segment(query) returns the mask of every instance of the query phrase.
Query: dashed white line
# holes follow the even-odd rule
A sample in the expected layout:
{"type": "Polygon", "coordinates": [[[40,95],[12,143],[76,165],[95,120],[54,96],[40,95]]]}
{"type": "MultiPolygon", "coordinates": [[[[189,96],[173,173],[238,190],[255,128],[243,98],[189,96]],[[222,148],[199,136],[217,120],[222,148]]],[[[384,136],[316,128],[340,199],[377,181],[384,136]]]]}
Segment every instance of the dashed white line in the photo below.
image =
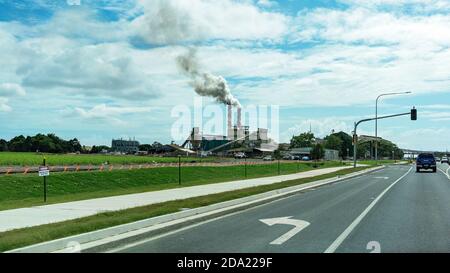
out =
{"type": "Polygon", "coordinates": [[[363,219],[370,211],[379,201],[389,190],[405,177],[410,173],[413,168],[411,167],[408,171],[393,183],[387,188],[373,201],[371,203],[355,220],[351,223],[337,239],[326,249],[324,253],[334,253],[338,248],[350,234],[363,219]]]}

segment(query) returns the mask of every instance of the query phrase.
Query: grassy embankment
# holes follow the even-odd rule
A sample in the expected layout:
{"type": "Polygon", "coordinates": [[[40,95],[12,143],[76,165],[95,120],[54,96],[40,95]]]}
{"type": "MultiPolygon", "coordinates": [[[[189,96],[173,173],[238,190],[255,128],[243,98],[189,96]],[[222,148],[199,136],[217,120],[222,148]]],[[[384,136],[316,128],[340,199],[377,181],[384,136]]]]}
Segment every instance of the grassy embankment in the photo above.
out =
{"type": "Polygon", "coordinates": [[[274,184],[239,190],[223,193],[199,197],[178,201],[173,201],[120,211],[104,213],[89,217],[58,223],[16,230],[0,233],[0,251],[5,251],[29,245],[88,232],[118,225],[176,212],[183,208],[195,208],[261,193],[273,190],[297,185],[323,179],[344,175],[367,168],[369,167],[361,167],[354,169],[347,169],[332,173],[314,177],[295,180],[274,184]]]}
{"type": "MultiPolygon", "coordinates": [[[[178,157],[172,157],[143,156],[125,155],[96,155],[82,154],[78,155],[74,154],[44,154],[32,153],[10,152],[0,152],[0,166],[37,166],[41,165],[44,157],[46,157],[48,165],[54,166],[61,165],[59,166],[72,165],[100,165],[103,163],[108,162],[111,164],[134,164],[159,163],[167,163],[178,162],[178,157]]],[[[217,160],[217,158],[211,157],[206,158],[190,157],[181,157],[182,162],[189,162],[193,161],[200,162],[209,162],[217,160]]]]}
{"type": "MultiPolygon", "coordinates": [[[[53,173],[48,177],[48,204],[65,202],[112,196],[183,187],[252,178],[278,175],[278,163],[261,165],[247,165],[247,178],[245,174],[245,165],[221,167],[183,167],[181,173],[181,187],[178,183],[178,168],[172,168],[168,167],[162,168],[127,170],[119,170],[108,172],[95,171],[91,172],[53,173]]],[[[0,210],[43,205],[43,179],[36,174],[0,175],[0,210]]],[[[290,174],[314,169],[312,163],[281,163],[280,168],[280,174],[290,174]]],[[[339,162],[326,162],[319,166],[320,168],[342,166],[339,162]]]]}

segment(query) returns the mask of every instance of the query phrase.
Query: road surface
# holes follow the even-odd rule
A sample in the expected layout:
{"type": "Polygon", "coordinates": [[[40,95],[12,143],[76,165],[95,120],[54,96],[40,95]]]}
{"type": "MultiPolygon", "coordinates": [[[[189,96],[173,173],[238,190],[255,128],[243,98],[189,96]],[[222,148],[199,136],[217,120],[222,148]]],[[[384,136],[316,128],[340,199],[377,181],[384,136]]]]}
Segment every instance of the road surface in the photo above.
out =
{"type": "MultiPolygon", "coordinates": [[[[167,253],[188,253],[229,252],[233,253],[266,252],[270,253],[341,252],[450,252],[450,180],[443,172],[431,173],[416,173],[414,166],[399,165],[390,166],[383,170],[341,182],[311,190],[280,200],[152,238],[117,248],[112,252],[167,253]]],[[[445,172],[449,166],[446,164],[438,166],[445,172]]]]}

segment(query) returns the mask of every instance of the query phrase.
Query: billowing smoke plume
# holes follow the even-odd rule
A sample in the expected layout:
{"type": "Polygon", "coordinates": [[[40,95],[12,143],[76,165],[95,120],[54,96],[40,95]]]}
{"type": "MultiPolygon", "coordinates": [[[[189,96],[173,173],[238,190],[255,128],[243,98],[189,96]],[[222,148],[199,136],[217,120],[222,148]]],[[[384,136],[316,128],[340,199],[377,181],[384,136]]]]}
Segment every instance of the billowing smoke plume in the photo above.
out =
{"type": "Polygon", "coordinates": [[[226,81],[223,77],[210,74],[210,73],[200,71],[196,55],[196,49],[190,49],[188,53],[177,58],[177,62],[182,71],[192,79],[191,85],[194,87],[196,93],[201,96],[205,96],[215,98],[217,102],[238,107],[242,107],[239,102],[231,93],[228,85],[226,81]]]}

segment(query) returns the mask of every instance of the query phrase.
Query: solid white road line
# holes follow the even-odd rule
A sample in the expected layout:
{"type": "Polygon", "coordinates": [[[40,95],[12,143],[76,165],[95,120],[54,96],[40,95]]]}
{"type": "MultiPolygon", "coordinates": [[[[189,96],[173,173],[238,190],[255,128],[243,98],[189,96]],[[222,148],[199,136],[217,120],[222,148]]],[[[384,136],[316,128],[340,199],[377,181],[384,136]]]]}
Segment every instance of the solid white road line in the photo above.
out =
{"type": "Polygon", "coordinates": [[[405,177],[410,173],[413,168],[411,167],[408,171],[393,183],[387,188],[362,212],[344,231],[325,251],[324,253],[334,253],[343,242],[350,234],[363,219],[370,211],[379,201],[389,190],[405,177]]]}

